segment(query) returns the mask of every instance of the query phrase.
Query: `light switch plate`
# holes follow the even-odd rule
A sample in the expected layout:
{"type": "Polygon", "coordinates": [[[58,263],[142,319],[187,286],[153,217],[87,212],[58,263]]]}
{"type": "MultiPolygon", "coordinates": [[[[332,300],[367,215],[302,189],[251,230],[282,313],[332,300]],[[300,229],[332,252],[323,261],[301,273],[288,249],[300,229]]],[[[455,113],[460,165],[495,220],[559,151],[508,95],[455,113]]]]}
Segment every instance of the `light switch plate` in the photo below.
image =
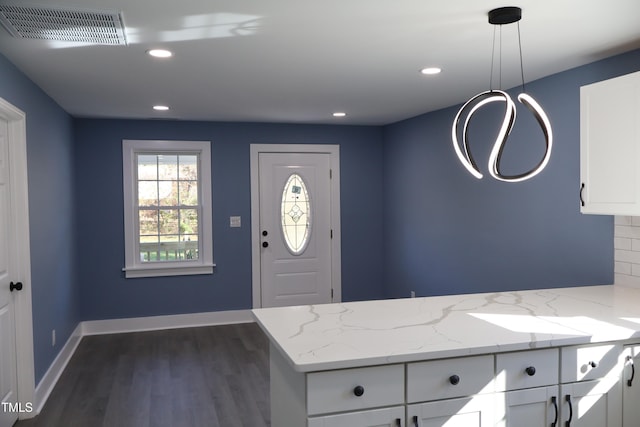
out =
{"type": "Polygon", "coordinates": [[[230,219],[230,227],[233,228],[237,228],[241,227],[241,217],[239,216],[231,216],[230,219]]]}

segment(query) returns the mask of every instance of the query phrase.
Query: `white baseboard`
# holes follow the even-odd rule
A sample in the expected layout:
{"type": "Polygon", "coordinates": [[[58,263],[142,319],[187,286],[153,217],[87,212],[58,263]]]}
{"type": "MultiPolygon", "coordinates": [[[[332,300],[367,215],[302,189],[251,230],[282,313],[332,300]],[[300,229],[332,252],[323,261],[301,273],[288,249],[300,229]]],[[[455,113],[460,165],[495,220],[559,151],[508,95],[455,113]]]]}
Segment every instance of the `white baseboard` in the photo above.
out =
{"type": "Polygon", "coordinates": [[[82,329],[81,324],[79,324],[72,333],[35,389],[35,394],[34,398],[35,402],[35,414],[41,413],[40,412],[60,377],[77,348],[82,338],[82,329]]]}
{"type": "Polygon", "coordinates": [[[34,414],[40,413],[57,382],[77,348],[82,338],[89,335],[135,332],[192,327],[209,326],[255,322],[250,310],[227,311],[160,316],[120,319],[115,319],[88,321],[80,322],[75,329],[35,389],[35,409],[34,414]]]}

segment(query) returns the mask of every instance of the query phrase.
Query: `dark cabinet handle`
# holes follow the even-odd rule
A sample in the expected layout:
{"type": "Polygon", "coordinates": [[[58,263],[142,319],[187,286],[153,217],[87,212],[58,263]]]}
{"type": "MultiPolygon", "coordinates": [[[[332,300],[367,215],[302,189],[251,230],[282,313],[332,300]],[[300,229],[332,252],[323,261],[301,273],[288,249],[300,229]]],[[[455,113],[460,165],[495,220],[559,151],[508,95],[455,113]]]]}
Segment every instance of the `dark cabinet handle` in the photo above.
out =
{"type": "Polygon", "coordinates": [[[594,361],[591,361],[587,364],[593,368],[596,368],[598,365],[598,363],[594,361]]]}
{"type": "Polygon", "coordinates": [[[14,284],[13,282],[10,282],[9,288],[12,293],[15,290],[20,291],[23,289],[23,285],[22,282],[18,282],[14,284]]]}
{"type": "Polygon", "coordinates": [[[530,376],[534,376],[536,372],[536,368],[532,366],[530,366],[525,369],[526,374],[530,376]]]}
{"type": "Polygon", "coordinates": [[[364,394],[364,387],[360,385],[359,385],[354,388],[353,392],[355,396],[360,397],[364,394]]]}
{"type": "Polygon", "coordinates": [[[402,427],[402,420],[399,418],[397,418],[396,421],[396,427],[402,427]]]}
{"type": "Polygon", "coordinates": [[[581,206],[584,207],[585,205],[585,203],[583,197],[583,193],[585,186],[584,182],[583,184],[582,182],[579,195],[581,206]]]}
{"type": "Polygon", "coordinates": [[[268,234],[268,232],[269,231],[266,230],[262,231],[262,235],[265,236],[269,235],[268,234]]]}
{"type": "Polygon", "coordinates": [[[460,380],[460,377],[457,375],[453,375],[449,377],[449,381],[452,385],[456,385],[459,384],[460,380]]]}
{"type": "Polygon", "coordinates": [[[414,427],[419,427],[419,417],[417,416],[413,416],[413,421],[414,427]]]}
{"type": "Polygon", "coordinates": [[[559,413],[558,409],[557,400],[556,396],[552,396],[551,399],[551,403],[553,404],[555,412],[555,416],[554,420],[551,424],[551,427],[556,427],[558,420],[559,413]]]}
{"type": "Polygon", "coordinates": [[[568,403],[569,407],[569,419],[566,421],[565,426],[566,427],[570,427],[573,415],[573,410],[572,406],[571,397],[570,395],[566,395],[565,398],[568,403]]]}
{"type": "Polygon", "coordinates": [[[263,242],[262,245],[263,248],[267,248],[269,245],[269,243],[267,242],[263,242]]]}
{"type": "Polygon", "coordinates": [[[627,381],[627,385],[628,387],[632,387],[632,384],[634,379],[635,373],[635,369],[633,359],[631,356],[628,356],[626,360],[630,362],[631,370],[631,379],[630,377],[627,381]]]}

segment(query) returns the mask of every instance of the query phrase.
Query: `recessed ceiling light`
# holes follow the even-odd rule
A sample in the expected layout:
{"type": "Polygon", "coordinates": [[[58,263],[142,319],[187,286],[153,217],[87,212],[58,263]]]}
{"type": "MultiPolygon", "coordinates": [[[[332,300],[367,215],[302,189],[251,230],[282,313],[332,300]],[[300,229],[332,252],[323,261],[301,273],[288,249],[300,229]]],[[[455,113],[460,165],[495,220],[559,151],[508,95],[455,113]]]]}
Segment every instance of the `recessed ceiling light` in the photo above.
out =
{"type": "Polygon", "coordinates": [[[169,107],[164,105],[157,105],[153,106],[153,109],[157,111],[168,111],[169,109],[169,107]]]}
{"type": "Polygon", "coordinates": [[[346,113],[344,112],[335,112],[331,115],[333,115],[333,117],[345,117],[346,115],[346,113]]]}
{"type": "Polygon", "coordinates": [[[441,73],[441,68],[435,67],[426,67],[428,68],[424,68],[420,71],[422,74],[429,75],[433,75],[441,73]]]}
{"type": "Polygon", "coordinates": [[[151,56],[158,58],[168,58],[173,56],[173,54],[171,51],[164,49],[152,49],[147,51],[147,53],[151,56]]]}

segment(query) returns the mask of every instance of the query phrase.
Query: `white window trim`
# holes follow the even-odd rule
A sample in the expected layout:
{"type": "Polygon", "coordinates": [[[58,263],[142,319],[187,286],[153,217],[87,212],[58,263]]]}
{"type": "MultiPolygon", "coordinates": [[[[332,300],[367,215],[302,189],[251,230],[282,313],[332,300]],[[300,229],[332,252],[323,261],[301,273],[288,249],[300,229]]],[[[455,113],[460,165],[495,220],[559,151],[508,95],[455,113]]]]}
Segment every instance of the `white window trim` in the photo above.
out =
{"type": "Polygon", "coordinates": [[[204,274],[212,274],[215,266],[213,259],[213,254],[211,170],[211,158],[210,141],[179,141],[157,140],[123,140],[123,184],[124,204],[125,266],[123,270],[127,278],[170,276],[204,274]],[[199,260],[194,260],[174,262],[142,263],[137,249],[138,245],[139,225],[136,220],[135,209],[137,205],[135,188],[136,180],[135,155],[141,153],[198,153],[200,160],[199,168],[200,202],[202,206],[202,217],[199,225],[202,245],[199,260]]]}

